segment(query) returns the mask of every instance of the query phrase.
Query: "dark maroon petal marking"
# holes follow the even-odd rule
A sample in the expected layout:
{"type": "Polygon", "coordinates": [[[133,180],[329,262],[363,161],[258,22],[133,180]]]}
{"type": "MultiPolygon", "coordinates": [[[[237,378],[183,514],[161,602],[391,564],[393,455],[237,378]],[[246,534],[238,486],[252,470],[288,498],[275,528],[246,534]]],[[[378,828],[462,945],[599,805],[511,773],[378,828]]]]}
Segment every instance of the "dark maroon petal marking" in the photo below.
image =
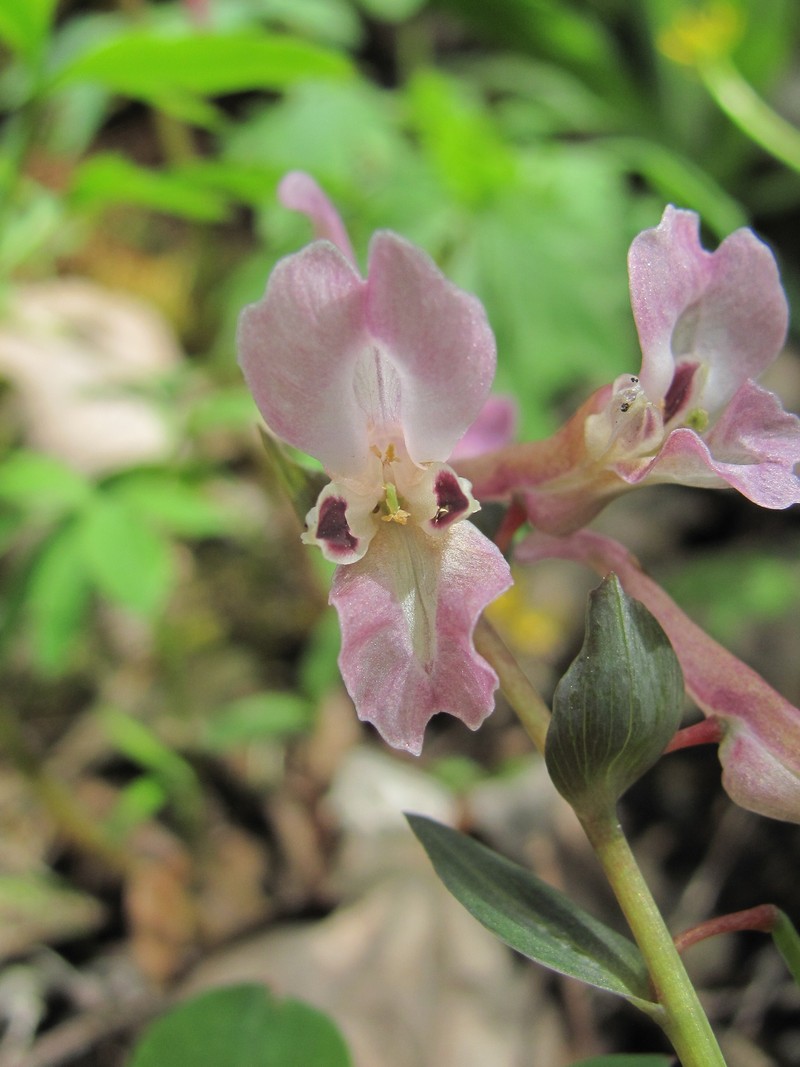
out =
{"type": "Polygon", "coordinates": [[[667,423],[686,406],[689,396],[694,377],[699,367],[697,363],[682,362],[677,366],[675,374],[664,400],[663,420],[667,423]]]}
{"type": "Polygon", "coordinates": [[[355,550],[358,544],[358,540],[351,532],[345,515],[347,502],[344,498],[331,496],[326,498],[321,504],[319,512],[316,535],[318,539],[324,540],[332,551],[344,554],[355,550]]]}
{"type": "Polygon", "coordinates": [[[437,475],[434,486],[434,490],[437,506],[436,512],[431,521],[435,527],[442,528],[457,519],[461,513],[469,508],[469,500],[462,490],[454,473],[450,471],[444,470],[437,475]]]}

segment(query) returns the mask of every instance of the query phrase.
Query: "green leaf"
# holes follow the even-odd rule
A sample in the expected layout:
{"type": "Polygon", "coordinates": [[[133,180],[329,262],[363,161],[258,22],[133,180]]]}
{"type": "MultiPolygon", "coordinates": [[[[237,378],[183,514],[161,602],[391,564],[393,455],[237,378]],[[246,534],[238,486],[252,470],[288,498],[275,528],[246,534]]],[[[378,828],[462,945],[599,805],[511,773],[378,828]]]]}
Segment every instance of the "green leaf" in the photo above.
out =
{"type": "Polygon", "coordinates": [[[294,999],[277,1000],[261,985],[240,985],[221,989],[202,995],[174,1009],[151,1025],[134,1051],[128,1067],[163,1067],[190,1064],[194,1067],[301,1067],[351,1067],[351,1060],[344,1041],[333,1023],[321,1012],[294,999]]]}
{"type": "Polygon", "coordinates": [[[254,401],[248,389],[243,385],[216,389],[213,393],[199,398],[189,414],[188,427],[192,433],[201,434],[218,430],[239,430],[253,427],[257,416],[254,401]]]}
{"type": "Polygon", "coordinates": [[[29,55],[37,49],[48,33],[57,0],[3,0],[0,4],[0,37],[15,51],[29,55]]]}
{"type": "Polygon", "coordinates": [[[308,700],[289,692],[265,692],[252,695],[222,706],[216,710],[214,718],[207,726],[204,738],[205,744],[214,751],[223,751],[255,741],[273,739],[307,731],[313,721],[313,707],[308,700]]]}
{"type": "Polygon", "coordinates": [[[58,530],[45,542],[31,567],[25,592],[25,608],[28,618],[31,647],[36,663],[45,673],[57,675],[67,668],[79,637],[83,632],[90,599],[90,585],[84,560],[78,525],[71,522],[58,530]]]}
{"type": "Polygon", "coordinates": [[[108,835],[112,840],[118,841],[127,837],[131,831],[146,821],[154,817],[162,810],[169,800],[168,794],[159,781],[149,775],[142,775],[121,789],[110,815],[107,819],[105,828],[108,835]]]}
{"type": "Polygon", "coordinates": [[[582,910],[565,896],[524,869],[470,838],[432,820],[417,815],[407,815],[409,823],[428,854],[437,873],[449,890],[476,919],[510,946],[527,957],[553,970],[599,988],[625,997],[647,1012],[656,1008],[649,999],[648,978],[644,962],[634,944],[582,910]]]}
{"type": "MultiPolygon", "coordinates": [[[[179,818],[188,826],[196,825],[203,807],[202,789],[195,772],[190,763],[161,740],[145,723],[113,708],[104,708],[100,714],[101,723],[115,748],[138,766],[149,771],[166,792],[174,804],[179,818]]],[[[142,794],[135,799],[145,800],[142,794]]]]}
{"type": "Polygon", "coordinates": [[[0,874],[0,961],[42,945],[85,935],[97,929],[104,920],[104,909],[98,901],[87,895],[76,891],[48,874],[33,872],[22,874],[0,874]]]}
{"type": "Polygon", "coordinates": [[[419,12],[428,0],[358,0],[360,7],[369,15],[377,19],[392,23],[405,21],[419,12]]]}
{"type": "Polygon", "coordinates": [[[279,90],[298,81],[313,78],[343,78],[353,73],[349,59],[336,52],[286,35],[261,33],[250,30],[228,34],[202,33],[168,36],[141,31],[132,31],[89,50],[72,61],[56,75],[55,85],[87,81],[99,82],[111,90],[136,98],[157,103],[174,93],[183,94],[218,95],[257,89],[279,90]]]}
{"type": "Polygon", "coordinates": [[[86,568],[100,592],[111,600],[145,616],[155,616],[163,606],[173,585],[174,569],[171,547],[133,508],[106,493],[98,496],[84,514],[80,524],[80,534],[86,568]]]}
{"type": "Polygon", "coordinates": [[[418,130],[425,153],[429,156],[445,185],[457,200],[469,205],[477,205],[515,179],[516,159],[494,128],[489,116],[469,94],[466,87],[432,69],[415,73],[408,90],[412,121],[418,130]]]}
{"type": "Polygon", "coordinates": [[[556,688],[545,754],[548,770],[557,789],[582,814],[605,814],[632,783],[654,764],[680,725],[685,689],[679,662],[661,626],[642,604],[626,595],[616,576],[611,574],[590,595],[586,618],[586,633],[582,649],[556,688]]]}
{"type": "Polygon", "coordinates": [[[170,471],[152,470],[140,470],[128,473],[115,480],[108,490],[109,495],[157,527],[177,536],[196,538],[219,536],[231,528],[233,518],[208,498],[203,486],[191,484],[170,471]]]}
{"type": "Polygon", "coordinates": [[[341,643],[341,633],[335,611],[328,606],[321,614],[307,638],[298,669],[300,685],[303,692],[315,702],[319,702],[334,688],[341,685],[341,676],[338,665],[338,659],[341,643]]]}
{"type": "Polygon", "coordinates": [[[180,217],[200,221],[220,221],[228,215],[228,200],[211,189],[200,187],[189,177],[170,171],[160,171],[135,165],[122,156],[112,153],[100,153],[84,161],[74,172],[71,194],[75,206],[81,209],[97,210],[116,204],[133,204],[180,217]]]}
{"type": "Polygon", "coordinates": [[[56,459],[45,454],[23,450],[19,450],[9,455],[0,466],[0,500],[27,510],[60,514],[78,507],[84,503],[92,493],[92,487],[84,477],[56,459]]]}

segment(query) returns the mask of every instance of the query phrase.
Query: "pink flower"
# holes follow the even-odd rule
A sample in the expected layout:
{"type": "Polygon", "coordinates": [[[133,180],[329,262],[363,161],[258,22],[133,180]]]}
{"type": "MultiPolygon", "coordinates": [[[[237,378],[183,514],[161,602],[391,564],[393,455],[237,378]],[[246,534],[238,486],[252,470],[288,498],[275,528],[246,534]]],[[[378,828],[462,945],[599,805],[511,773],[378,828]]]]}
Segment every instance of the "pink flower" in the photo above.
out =
{"type": "Polygon", "coordinates": [[[584,529],[564,538],[535,533],[520,544],[516,557],[520,563],[561,557],[586,564],[602,576],[614,571],[628,594],[641,601],[661,624],[672,644],[683,671],[687,691],[706,717],[718,724],[721,737],[718,757],[723,767],[722,784],[733,801],[749,810],[781,820],[800,822],[800,710],[771,688],[763,678],[706,634],[678,606],[661,587],[643,572],[637,560],[617,541],[584,529]]]}
{"type": "Polygon", "coordinates": [[[748,230],[737,230],[711,254],[700,246],[696,214],[667,207],[659,227],[641,233],[632,244],[629,257],[631,300],[644,356],[639,374],[625,374],[595,393],[558,433],[546,441],[511,447],[458,465],[483,499],[496,499],[516,493],[523,497],[532,522],[551,532],[566,532],[587,522],[611,499],[635,485],[669,482],[708,487],[731,486],[759,505],[780,509],[800,501],[800,482],[795,469],[800,459],[800,418],[784,412],[777,397],[754,382],[781,351],[786,332],[788,312],[775,261],[768,248],[748,230]]]}
{"type": "Polygon", "coordinates": [[[512,584],[508,567],[498,549],[465,520],[479,508],[468,481],[458,477],[445,461],[485,403],[496,367],[494,339],[479,301],[449,283],[425,254],[391,232],[378,232],[370,242],[368,278],[360,277],[342,221],[323,193],[307,175],[290,173],[278,190],[283,203],[310,216],[321,239],[276,264],[263,298],[242,312],[238,339],[242,370],[268,427],[281,439],[319,459],[331,479],[308,516],[303,540],[337,563],[330,599],[338,610],[342,633],[341,671],[360,718],[372,722],[391,745],[419,754],[427,721],[438,711],[450,712],[475,730],[492,710],[497,675],[476,653],[471,639],[483,607],[512,584]]]}

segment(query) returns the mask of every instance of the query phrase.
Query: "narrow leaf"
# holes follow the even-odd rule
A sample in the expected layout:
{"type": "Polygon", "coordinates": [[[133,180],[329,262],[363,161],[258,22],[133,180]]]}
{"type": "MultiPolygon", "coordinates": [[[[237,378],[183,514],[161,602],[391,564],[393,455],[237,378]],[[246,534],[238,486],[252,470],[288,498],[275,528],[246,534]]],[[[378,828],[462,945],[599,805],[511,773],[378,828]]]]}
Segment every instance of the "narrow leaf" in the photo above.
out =
{"type": "Polygon", "coordinates": [[[307,699],[290,692],[279,692],[275,691],[252,694],[218,708],[213,719],[206,728],[204,739],[206,745],[213,751],[224,751],[253,742],[278,738],[307,731],[313,722],[313,707],[307,699]]]}
{"type": "Polygon", "coordinates": [[[551,887],[526,870],[463,834],[421,816],[407,815],[409,823],[428,854],[437,873],[449,890],[476,919],[511,947],[531,959],[555,971],[627,998],[645,1011],[658,1010],[649,999],[648,979],[644,962],[635,945],[581,909],[562,893],[551,887]]]}
{"type": "Polygon", "coordinates": [[[349,60],[337,52],[286,35],[259,33],[251,31],[223,34],[212,33],[166,36],[140,31],[129,32],[109,42],[103,42],[72,61],[57,75],[56,85],[90,81],[101,83],[109,89],[139,99],[156,101],[173,91],[211,96],[257,89],[279,89],[309,78],[338,78],[347,76],[353,71],[349,60]]]}
{"type": "Polygon", "coordinates": [[[95,210],[118,204],[131,204],[197,221],[218,221],[225,218],[228,212],[228,203],[225,197],[207,188],[200,187],[188,177],[168,171],[162,171],[138,166],[119,155],[112,153],[100,153],[83,162],[74,174],[71,195],[77,207],[95,210]]]}

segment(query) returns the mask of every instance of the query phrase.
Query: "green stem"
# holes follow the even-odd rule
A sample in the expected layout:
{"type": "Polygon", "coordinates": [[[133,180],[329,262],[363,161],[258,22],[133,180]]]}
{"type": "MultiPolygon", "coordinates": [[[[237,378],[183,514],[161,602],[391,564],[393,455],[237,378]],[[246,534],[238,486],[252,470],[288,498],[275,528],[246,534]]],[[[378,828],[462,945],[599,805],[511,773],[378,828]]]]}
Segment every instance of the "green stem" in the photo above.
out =
{"type": "Polygon", "coordinates": [[[785,913],[778,909],[775,923],[771,931],[773,940],[796,983],[800,986],[800,935],[785,913]]]}
{"type": "Polygon", "coordinates": [[[529,736],[540,753],[544,754],[546,737],[551,715],[548,706],[528,679],[491,624],[482,616],[475,629],[474,636],[475,648],[489,663],[497,673],[503,693],[529,736]]]}
{"type": "Polygon", "coordinates": [[[754,90],[727,58],[717,58],[698,67],[699,73],[710,94],[724,113],[749,137],[777,159],[796,171],[800,171],[800,131],[774,111],[754,90]]]}
{"type": "Polygon", "coordinates": [[[586,816],[581,821],[620,905],[647,965],[657,999],[664,1011],[663,1027],[684,1067],[725,1067],[725,1061],[701,1004],[660,912],[644,879],[616,817],[586,816]]]}

